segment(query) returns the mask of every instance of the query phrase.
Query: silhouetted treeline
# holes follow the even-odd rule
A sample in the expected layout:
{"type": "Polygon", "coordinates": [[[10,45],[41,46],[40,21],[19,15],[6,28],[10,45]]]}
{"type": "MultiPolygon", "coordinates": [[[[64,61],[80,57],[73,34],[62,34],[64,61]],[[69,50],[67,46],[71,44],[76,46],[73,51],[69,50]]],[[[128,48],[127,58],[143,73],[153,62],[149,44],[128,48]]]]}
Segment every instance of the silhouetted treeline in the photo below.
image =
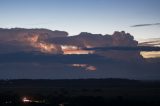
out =
{"type": "Polygon", "coordinates": [[[115,79],[110,78],[108,79],[62,79],[58,80],[42,79],[26,79],[4,80],[0,80],[0,86],[9,86],[13,87],[22,86],[41,87],[43,86],[46,87],[123,87],[132,86],[130,87],[135,86],[133,87],[138,86],[160,86],[160,82],[158,81],[151,81],[153,82],[145,81],[134,80],[124,79],[117,79],[119,78],[115,79]]]}
{"type": "Polygon", "coordinates": [[[142,81],[138,80],[122,79],[117,79],[119,78],[115,79],[110,78],[108,79],[58,79],[60,80],[53,79],[55,80],[47,79],[21,79],[5,80],[0,80],[0,86],[33,86],[31,87],[36,86],[44,86],[61,87],[118,87],[123,86],[121,87],[128,86],[159,86],[160,88],[160,81],[142,81]]]}

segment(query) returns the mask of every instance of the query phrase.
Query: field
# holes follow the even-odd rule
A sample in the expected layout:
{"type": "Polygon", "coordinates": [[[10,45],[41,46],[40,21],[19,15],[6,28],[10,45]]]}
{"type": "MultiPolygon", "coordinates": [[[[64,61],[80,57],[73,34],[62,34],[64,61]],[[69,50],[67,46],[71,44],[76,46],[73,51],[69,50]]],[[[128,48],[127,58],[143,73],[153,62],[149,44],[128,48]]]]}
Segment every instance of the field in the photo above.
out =
{"type": "Polygon", "coordinates": [[[158,81],[140,81],[136,80],[118,79],[78,79],[76,80],[1,80],[0,83],[0,104],[3,106],[37,106],[92,106],[102,106],[100,105],[107,106],[118,106],[116,105],[122,106],[126,105],[127,106],[138,106],[142,105],[149,106],[159,106],[160,104],[160,82],[158,81]]]}

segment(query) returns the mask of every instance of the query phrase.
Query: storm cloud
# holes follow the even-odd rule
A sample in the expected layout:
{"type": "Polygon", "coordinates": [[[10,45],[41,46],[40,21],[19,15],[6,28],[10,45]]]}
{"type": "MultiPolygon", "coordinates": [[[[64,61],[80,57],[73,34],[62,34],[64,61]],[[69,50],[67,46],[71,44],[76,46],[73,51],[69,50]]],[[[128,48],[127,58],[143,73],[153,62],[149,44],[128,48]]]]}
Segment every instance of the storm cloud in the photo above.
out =
{"type": "Polygon", "coordinates": [[[68,36],[68,33],[64,31],[53,31],[45,29],[29,29],[16,28],[12,29],[0,29],[0,79],[9,79],[20,78],[43,79],[66,79],[89,78],[118,78],[141,79],[159,79],[159,64],[160,60],[156,58],[156,59],[145,61],[144,60],[140,53],[141,50],[159,50],[159,48],[147,47],[139,47],[137,42],[132,35],[123,31],[119,32],[117,31],[110,35],[95,34],[84,32],[74,36],[68,36]],[[73,53],[73,54],[65,54],[65,52],[69,53],[73,53]],[[93,52],[86,52],[91,51],[93,52]]]}
{"type": "Polygon", "coordinates": [[[68,35],[68,33],[64,31],[59,31],[57,30],[53,31],[46,29],[25,29],[21,28],[3,29],[1,27],[0,32],[0,53],[20,52],[24,51],[25,52],[37,51],[41,52],[48,53],[52,51],[54,51],[54,53],[61,53],[61,50],[59,46],[57,45],[53,45],[43,41],[45,40],[43,39],[51,39],[55,37],[67,37],[68,35]]]}
{"type": "Polygon", "coordinates": [[[123,31],[120,32],[116,31],[111,35],[105,34],[107,35],[98,34],[94,34],[86,32],[81,32],[80,34],[73,36],[68,36],[68,33],[65,31],[59,31],[57,30],[53,31],[46,29],[29,29],[17,28],[13,28],[11,29],[0,29],[0,52],[1,54],[10,53],[24,52],[25,53],[41,53],[46,55],[47,54],[94,54],[106,57],[107,58],[125,60],[135,60],[139,59],[142,60],[142,56],[140,55],[140,51],[131,51],[132,48],[138,46],[138,43],[131,34],[127,33],[123,31]],[[106,52],[106,49],[102,50],[96,49],[98,47],[111,48],[115,50],[116,48],[116,51],[112,51],[106,52]],[[120,51],[120,47],[125,47],[125,49],[124,49],[120,51]],[[90,50],[86,48],[94,48],[94,50],[90,50]],[[87,49],[82,49],[85,48],[87,49]],[[128,55],[125,54],[127,53],[128,55]]]}

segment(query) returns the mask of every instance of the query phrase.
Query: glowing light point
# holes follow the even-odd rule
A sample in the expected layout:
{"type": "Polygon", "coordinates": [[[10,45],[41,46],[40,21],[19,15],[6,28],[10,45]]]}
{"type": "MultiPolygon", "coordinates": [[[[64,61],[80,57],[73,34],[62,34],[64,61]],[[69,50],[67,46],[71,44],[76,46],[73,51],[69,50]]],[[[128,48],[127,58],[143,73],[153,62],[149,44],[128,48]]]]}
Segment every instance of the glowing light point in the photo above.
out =
{"type": "Polygon", "coordinates": [[[33,101],[30,100],[26,98],[28,97],[25,97],[21,100],[25,103],[29,103],[33,101]]]}

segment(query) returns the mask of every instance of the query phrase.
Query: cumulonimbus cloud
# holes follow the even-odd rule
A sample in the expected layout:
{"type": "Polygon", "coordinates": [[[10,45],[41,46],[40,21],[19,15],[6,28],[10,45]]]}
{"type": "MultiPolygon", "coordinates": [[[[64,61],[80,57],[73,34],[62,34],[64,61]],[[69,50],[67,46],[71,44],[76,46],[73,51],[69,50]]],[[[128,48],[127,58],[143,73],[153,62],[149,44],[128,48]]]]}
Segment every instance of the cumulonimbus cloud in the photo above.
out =
{"type": "Polygon", "coordinates": [[[140,24],[130,26],[132,27],[139,27],[152,26],[159,26],[160,24],[160,23],[153,23],[151,24],[140,24]]]}

